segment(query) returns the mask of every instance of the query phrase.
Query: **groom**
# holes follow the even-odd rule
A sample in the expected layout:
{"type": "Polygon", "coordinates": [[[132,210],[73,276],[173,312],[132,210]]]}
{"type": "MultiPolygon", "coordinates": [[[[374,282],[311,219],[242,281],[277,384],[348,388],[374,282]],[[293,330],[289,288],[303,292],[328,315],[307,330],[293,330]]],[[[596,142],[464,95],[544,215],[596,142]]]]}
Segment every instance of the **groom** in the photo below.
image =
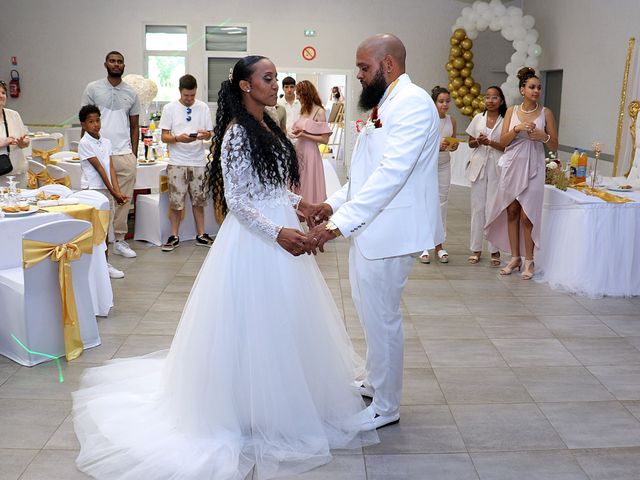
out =
{"type": "Polygon", "coordinates": [[[371,117],[359,136],[352,155],[349,182],[324,203],[314,206],[311,223],[328,220],[312,229],[307,238],[322,251],[325,242],[340,236],[350,238],[349,268],[352,297],[365,332],[367,344],[367,381],[358,387],[362,395],[374,398],[371,405],[358,416],[363,430],[373,430],[399,421],[399,415],[402,386],[404,337],[400,301],[416,253],[432,247],[442,239],[442,234],[437,181],[437,159],[439,148],[438,114],[432,100],[425,91],[412,83],[405,71],[406,49],[395,35],[381,34],[369,38],[360,44],[356,52],[357,77],[363,88],[359,102],[362,111],[373,109],[371,117]]]}

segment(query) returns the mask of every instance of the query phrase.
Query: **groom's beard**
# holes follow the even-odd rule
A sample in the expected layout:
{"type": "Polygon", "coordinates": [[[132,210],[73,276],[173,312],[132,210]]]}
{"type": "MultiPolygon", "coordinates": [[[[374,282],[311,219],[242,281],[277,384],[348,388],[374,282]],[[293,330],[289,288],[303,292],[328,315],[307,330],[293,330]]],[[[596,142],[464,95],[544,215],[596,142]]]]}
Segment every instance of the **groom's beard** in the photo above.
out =
{"type": "Polygon", "coordinates": [[[368,111],[377,105],[387,89],[387,85],[384,76],[382,67],[381,65],[370,84],[363,84],[363,89],[360,96],[358,104],[361,110],[368,111]]]}

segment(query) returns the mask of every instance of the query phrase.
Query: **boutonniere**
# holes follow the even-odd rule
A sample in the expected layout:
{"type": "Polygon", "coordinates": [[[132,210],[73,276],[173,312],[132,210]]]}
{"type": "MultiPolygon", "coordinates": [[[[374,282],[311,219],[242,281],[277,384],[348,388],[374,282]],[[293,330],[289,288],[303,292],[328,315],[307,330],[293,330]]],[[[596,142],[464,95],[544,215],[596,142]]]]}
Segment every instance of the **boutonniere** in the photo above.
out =
{"type": "Polygon", "coordinates": [[[378,115],[378,106],[375,106],[365,125],[365,130],[367,134],[378,128],[382,128],[382,123],[378,115]]]}

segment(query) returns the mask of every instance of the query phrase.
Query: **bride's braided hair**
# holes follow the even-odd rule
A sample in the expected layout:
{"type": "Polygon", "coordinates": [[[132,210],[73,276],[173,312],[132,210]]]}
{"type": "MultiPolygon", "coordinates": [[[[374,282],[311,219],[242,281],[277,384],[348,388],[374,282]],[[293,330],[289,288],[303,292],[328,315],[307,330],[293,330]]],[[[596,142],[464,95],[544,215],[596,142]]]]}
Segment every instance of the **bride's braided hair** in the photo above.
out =
{"type": "Polygon", "coordinates": [[[221,160],[221,148],[224,135],[230,124],[237,123],[245,129],[251,153],[251,162],[255,173],[262,184],[299,186],[300,176],[295,148],[277,124],[266,113],[263,118],[270,131],[266,131],[260,124],[245,108],[242,101],[239,81],[249,79],[254,70],[254,66],[257,62],[266,58],[262,56],[248,56],[239,60],[235,65],[229,80],[222,81],[218,96],[218,107],[207,169],[207,184],[212,193],[217,220],[220,224],[228,210],[224,194],[224,187],[221,160]]]}

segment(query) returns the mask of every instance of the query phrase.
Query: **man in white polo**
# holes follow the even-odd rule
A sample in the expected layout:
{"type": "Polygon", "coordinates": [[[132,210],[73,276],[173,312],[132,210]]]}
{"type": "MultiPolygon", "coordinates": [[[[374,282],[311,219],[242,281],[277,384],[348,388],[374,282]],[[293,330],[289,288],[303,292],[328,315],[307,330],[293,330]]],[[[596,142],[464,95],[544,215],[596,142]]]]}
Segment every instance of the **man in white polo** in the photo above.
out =
{"type": "Polygon", "coordinates": [[[167,174],[169,193],[169,216],[172,230],[171,235],[162,246],[162,251],[173,251],[179,244],[179,228],[185,206],[186,195],[189,194],[197,232],[196,245],[210,247],[214,240],[205,232],[204,209],[207,203],[207,191],[204,185],[205,181],[207,153],[203,145],[203,140],[209,140],[212,136],[213,127],[210,109],[206,103],[196,99],[197,81],[192,75],[186,74],[179,79],[180,99],[170,102],[163,108],[160,124],[163,142],[170,145],[170,157],[168,161],[167,174]]]}
{"type": "MultiPolygon", "coordinates": [[[[108,74],[106,78],[89,83],[84,92],[81,101],[81,106],[92,104],[100,109],[102,126],[100,132],[101,136],[110,140],[112,147],[111,162],[115,170],[122,194],[130,199],[132,198],[136,179],[137,158],[139,135],[139,125],[140,105],[137,93],[121,79],[125,69],[124,56],[115,50],[107,54],[104,65],[108,74]]],[[[115,206],[113,223],[115,238],[113,253],[119,255],[130,258],[136,257],[136,253],[131,249],[125,239],[128,229],[128,216],[130,208],[130,202],[115,206]]]]}

